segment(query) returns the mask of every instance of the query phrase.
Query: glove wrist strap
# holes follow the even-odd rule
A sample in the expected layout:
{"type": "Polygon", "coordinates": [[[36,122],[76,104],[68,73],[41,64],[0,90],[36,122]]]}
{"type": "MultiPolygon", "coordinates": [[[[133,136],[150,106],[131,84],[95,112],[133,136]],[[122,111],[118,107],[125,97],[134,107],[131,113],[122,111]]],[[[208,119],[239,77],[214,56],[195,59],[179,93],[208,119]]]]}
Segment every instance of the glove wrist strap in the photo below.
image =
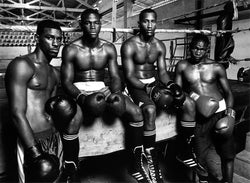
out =
{"type": "Polygon", "coordinates": [[[42,154],[41,151],[41,150],[37,144],[33,146],[32,146],[27,149],[27,154],[30,158],[34,158],[38,157],[42,154]]]}
{"type": "Polygon", "coordinates": [[[236,113],[236,111],[235,110],[231,108],[227,108],[226,112],[226,116],[227,115],[235,119],[236,113]]]}

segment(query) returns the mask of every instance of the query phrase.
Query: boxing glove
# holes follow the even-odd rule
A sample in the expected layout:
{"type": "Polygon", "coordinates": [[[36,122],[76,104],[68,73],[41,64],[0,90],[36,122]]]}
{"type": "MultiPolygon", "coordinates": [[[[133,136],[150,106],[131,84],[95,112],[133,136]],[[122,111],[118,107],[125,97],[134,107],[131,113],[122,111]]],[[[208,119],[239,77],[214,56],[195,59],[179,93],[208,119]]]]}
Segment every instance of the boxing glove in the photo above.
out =
{"type": "Polygon", "coordinates": [[[77,106],[74,100],[68,96],[58,95],[49,99],[45,104],[45,111],[49,114],[50,114],[54,122],[56,127],[60,129],[65,128],[70,122],[74,117],[77,111],[77,106]]]}
{"type": "Polygon", "coordinates": [[[154,102],[156,104],[157,108],[161,109],[165,109],[169,108],[172,104],[173,103],[174,99],[170,90],[167,89],[159,86],[154,86],[151,91],[150,93],[150,97],[154,102]]]}
{"type": "Polygon", "coordinates": [[[84,102],[84,106],[82,106],[84,111],[91,114],[92,115],[96,117],[97,117],[101,116],[104,112],[106,107],[105,95],[101,92],[96,92],[87,96],[86,97],[84,102]]]}
{"type": "Polygon", "coordinates": [[[215,129],[215,133],[219,135],[220,137],[225,138],[229,138],[233,133],[234,126],[235,122],[235,111],[233,109],[229,108],[228,108],[226,112],[226,116],[222,118],[218,121],[216,122],[215,129]]]}
{"type": "Polygon", "coordinates": [[[169,81],[166,86],[166,88],[170,90],[174,98],[174,106],[177,108],[182,107],[184,102],[186,98],[186,97],[182,90],[180,86],[172,81],[169,81]]]}
{"type": "Polygon", "coordinates": [[[108,106],[113,113],[117,116],[122,116],[126,110],[125,98],[124,97],[121,92],[117,93],[114,93],[110,94],[108,98],[107,97],[107,102],[108,106]]]}
{"type": "Polygon", "coordinates": [[[59,159],[54,155],[42,152],[38,145],[34,145],[26,150],[25,153],[25,163],[24,167],[25,175],[26,182],[52,182],[56,180],[59,175],[59,159]]]}
{"type": "Polygon", "coordinates": [[[219,107],[219,102],[215,99],[211,97],[202,95],[198,95],[197,93],[191,91],[190,96],[195,102],[197,111],[202,115],[207,118],[208,118],[216,112],[219,107]]]}

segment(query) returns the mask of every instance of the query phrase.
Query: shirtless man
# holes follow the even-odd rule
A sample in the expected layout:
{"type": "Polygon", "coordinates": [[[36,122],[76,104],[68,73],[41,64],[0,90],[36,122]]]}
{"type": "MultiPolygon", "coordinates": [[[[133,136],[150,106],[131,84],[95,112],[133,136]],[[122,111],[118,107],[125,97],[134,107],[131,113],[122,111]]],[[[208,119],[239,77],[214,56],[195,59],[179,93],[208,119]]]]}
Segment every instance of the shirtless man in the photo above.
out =
{"type": "MultiPolygon", "coordinates": [[[[233,178],[233,172],[235,152],[232,132],[234,127],[235,112],[233,108],[234,99],[230,88],[225,70],[223,66],[207,57],[209,42],[208,37],[204,35],[198,34],[193,37],[193,38],[190,44],[191,58],[187,60],[180,61],[176,67],[176,80],[175,80],[192,99],[196,107],[191,110],[195,110],[196,116],[195,114],[196,125],[194,131],[194,150],[197,156],[198,161],[203,167],[207,168],[206,159],[210,148],[214,146],[221,159],[221,167],[223,179],[222,182],[226,182],[231,183],[233,178]]],[[[200,176],[200,182],[208,182],[208,176],[206,172],[200,176]]]]}
{"type": "Polygon", "coordinates": [[[156,155],[157,153],[155,149],[156,128],[155,124],[156,116],[156,103],[161,103],[162,98],[159,100],[155,102],[154,98],[149,94],[155,91],[151,89],[155,86],[168,90],[169,95],[163,95],[160,91],[156,96],[164,96],[165,101],[163,107],[163,108],[171,107],[173,99],[176,104],[181,104],[183,100],[182,96],[183,96],[179,86],[172,82],[169,77],[166,70],[166,64],[165,60],[166,50],[165,46],[161,41],[154,37],[156,27],[157,15],[155,11],[151,9],[144,9],[139,16],[139,26],[140,30],[139,34],[130,38],[124,42],[121,48],[122,63],[129,93],[136,104],[141,107],[144,118],[144,147],[149,166],[149,171],[153,182],[163,182],[161,173],[156,155]],[[156,71],[160,81],[156,81],[156,71]],[[157,68],[155,70],[155,63],[157,68]]]}
{"type": "Polygon", "coordinates": [[[116,50],[113,44],[100,38],[99,37],[101,26],[101,16],[97,10],[87,9],[81,15],[81,20],[80,25],[83,32],[83,36],[64,47],[62,54],[62,65],[61,69],[62,81],[62,85],[65,91],[73,98],[74,98],[81,107],[86,116],[92,115],[94,117],[102,116],[104,112],[108,112],[113,111],[109,115],[113,114],[129,121],[129,136],[131,139],[131,143],[130,152],[133,156],[131,171],[132,176],[139,182],[151,182],[149,176],[143,166],[142,159],[142,149],[143,117],[140,108],[133,103],[128,97],[122,94],[121,80],[119,75],[116,50]],[[110,77],[110,86],[107,86],[104,82],[105,72],[106,68],[110,77]]]}
{"type": "MultiPolygon", "coordinates": [[[[62,32],[59,23],[49,20],[40,21],[37,28],[36,37],[37,44],[35,50],[30,54],[15,58],[8,66],[5,79],[6,87],[13,123],[18,136],[17,154],[18,168],[18,176],[19,182],[53,182],[58,178],[60,165],[62,162],[63,155],[61,138],[58,132],[55,128],[54,123],[50,115],[45,112],[46,101],[55,95],[60,81],[59,71],[50,64],[51,60],[57,56],[61,45],[62,37],[62,32]]],[[[82,115],[78,113],[78,117],[82,115]]]]}

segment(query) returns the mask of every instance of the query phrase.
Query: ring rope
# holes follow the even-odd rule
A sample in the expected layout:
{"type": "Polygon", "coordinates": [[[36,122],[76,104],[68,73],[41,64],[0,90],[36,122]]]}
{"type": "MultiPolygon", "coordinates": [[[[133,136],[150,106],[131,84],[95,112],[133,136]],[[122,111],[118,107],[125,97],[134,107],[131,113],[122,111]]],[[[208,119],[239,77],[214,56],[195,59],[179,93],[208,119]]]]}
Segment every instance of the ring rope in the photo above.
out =
{"type": "MultiPolygon", "coordinates": [[[[185,29],[157,29],[156,28],[155,33],[199,33],[207,35],[214,35],[214,36],[227,33],[237,33],[243,31],[249,31],[250,29],[250,28],[243,29],[235,28],[237,29],[229,30],[215,30],[217,31],[203,30],[185,29]]],[[[14,26],[0,24],[0,29],[3,30],[20,31],[35,32],[35,31],[37,27],[35,26],[24,26],[12,25],[14,26]]],[[[101,32],[104,32],[129,33],[133,34],[139,31],[139,29],[137,28],[101,28],[101,32]]],[[[81,31],[77,28],[74,28],[62,27],[62,30],[66,32],[76,32],[81,31]]]]}
{"type": "Polygon", "coordinates": [[[225,2],[214,4],[210,6],[203,8],[197,9],[193,11],[180,15],[179,15],[172,17],[164,19],[158,21],[156,22],[161,22],[162,24],[162,22],[170,20],[181,17],[186,17],[188,15],[198,12],[209,9],[219,6],[220,6],[228,2],[229,1],[225,1],[225,2]]]}

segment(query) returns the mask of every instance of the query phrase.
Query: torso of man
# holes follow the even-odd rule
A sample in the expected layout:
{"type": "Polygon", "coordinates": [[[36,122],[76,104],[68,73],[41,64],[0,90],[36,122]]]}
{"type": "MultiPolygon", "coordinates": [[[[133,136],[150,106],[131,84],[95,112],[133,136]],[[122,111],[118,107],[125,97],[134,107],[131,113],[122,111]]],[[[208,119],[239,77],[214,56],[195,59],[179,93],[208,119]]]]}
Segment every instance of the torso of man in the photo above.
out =
{"type": "Polygon", "coordinates": [[[110,52],[112,52],[114,48],[110,43],[104,40],[100,39],[99,38],[99,43],[94,47],[89,47],[85,45],[83,45],[81,39],[79,39],[72,43],[69,47],[70,52],[74,53],[73,66],[74,64],[74,82],[78,82],[97,81],[104,81],[105,75],[105,69],[107,68],[109,59],[110,59],[110,52]]]}
{"type": "Polygon", "coordinates": [[[28,60],[26,61],[29,62],[30,69],[31,67],[33,71],[33,74],[29,80],[27,84],[27,105],[26,116],[34,133],[42,131],[44,131],[53,127],[53,123],[52,121],[45,112],[45,109],[44,111],[46,101],[50,98],[54,89],[54,87],[58,85],[59,78],[58,77],[55,72],[56,72],[55,68],[54,68],[50,65],[46,63],[40,63],[32,62],[32,56],[27,56],[22,59],[28,60]]]}
{"type": "Polygon", "coordinates": [[[197,64],[191,64],[188,60],[182,61],[181,65],[183,85],[186,87],[187,85],[189,88],[189,90],[193,91],[201,95],[209,96],[214,98],[218,100],[222,100],[222,96],[218,87],[218,72],[220,72],[222,66],[215,62],[211,60],[207,59],[206,62],[202,62],[197,64]]]}
{"type": "Polygon", "coordinates": [[[136,77],[140,79],[145,79],[150,78],[155,76],[155,64],[158,58],[160,53],[159,50],[162,50],[161,45],[157,39],[155,38],[152,39],[149,43],[145,42],[142,41],[139,36],[135,36],[128,40],[129,41],[125,44],[129,44],[130,48],[132,48],[133,52],[133,60],[135,72],[136,77]]]}

